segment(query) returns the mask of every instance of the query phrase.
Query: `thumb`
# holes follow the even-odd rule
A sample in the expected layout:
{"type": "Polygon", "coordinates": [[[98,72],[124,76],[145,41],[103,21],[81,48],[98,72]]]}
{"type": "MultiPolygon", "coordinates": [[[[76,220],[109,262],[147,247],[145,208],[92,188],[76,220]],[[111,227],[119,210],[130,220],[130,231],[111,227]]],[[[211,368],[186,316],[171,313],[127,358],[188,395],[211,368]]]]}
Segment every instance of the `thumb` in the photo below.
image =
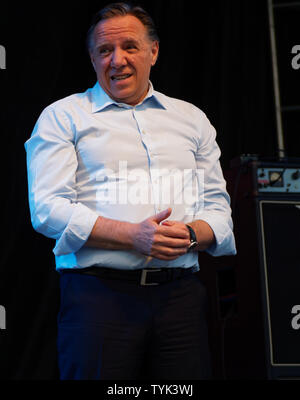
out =
{"type": "Polygon", "coordinates": [[[153,221],[159,224],[162,221],[170,216],[172,212],[172,208],[168,208],[162,211],[157,214],[156,214],[152,217],[151,218],[153,221]]]}

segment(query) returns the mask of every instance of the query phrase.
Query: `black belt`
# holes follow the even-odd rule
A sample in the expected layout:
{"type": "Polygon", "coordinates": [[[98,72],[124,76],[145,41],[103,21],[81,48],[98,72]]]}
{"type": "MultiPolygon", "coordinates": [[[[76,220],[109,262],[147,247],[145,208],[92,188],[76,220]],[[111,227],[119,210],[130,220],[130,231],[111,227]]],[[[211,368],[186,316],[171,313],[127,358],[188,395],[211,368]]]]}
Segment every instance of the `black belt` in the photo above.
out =
{"type": "Polygon", "coordinates": [[[61,273],[68,272],[81,273],[108,279],[114,279],[128,281],[139,284],[143,286],[150,285],[157,285],[187,276],[197,271],[199,269],[195,266],[190,268],[150,268],[134,270],[119,270],[110,268],[98,267],[90,267],[79,269],[64,269],[60,270],[61,273]]]}

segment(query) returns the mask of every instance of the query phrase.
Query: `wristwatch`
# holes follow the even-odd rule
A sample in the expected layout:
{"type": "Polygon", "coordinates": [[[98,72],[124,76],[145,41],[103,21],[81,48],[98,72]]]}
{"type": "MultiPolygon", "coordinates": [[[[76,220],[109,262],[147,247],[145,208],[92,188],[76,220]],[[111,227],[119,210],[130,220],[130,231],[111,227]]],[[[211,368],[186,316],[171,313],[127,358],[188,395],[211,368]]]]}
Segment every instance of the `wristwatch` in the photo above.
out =
{"type": "Polygon", "coordinates": [[[190,244],[187,251],[189,252],[190,251],[195,248],[198,244],[195,232],[191,226],[187,225],[186,225],[189,230],[190,236],[190,244]]]}

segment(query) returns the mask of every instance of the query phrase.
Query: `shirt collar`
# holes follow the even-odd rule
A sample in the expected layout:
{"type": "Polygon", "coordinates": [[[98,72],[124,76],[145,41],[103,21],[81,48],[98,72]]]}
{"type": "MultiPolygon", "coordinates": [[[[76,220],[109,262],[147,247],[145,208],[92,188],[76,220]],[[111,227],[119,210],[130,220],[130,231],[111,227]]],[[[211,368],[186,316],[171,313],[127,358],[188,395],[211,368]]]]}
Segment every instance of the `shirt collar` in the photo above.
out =
{"type": "MultiPolygon", "coordinates": [[[[98,81],[91,90],[92,94],[92,113],[98,112],[106,108],[111,105],[116,105],[120,107],[128,108],[132,108],[132,106],[123,103],[119,103],[113,100],[103,89],[100,85],[98,81]]],[[[156,91],[154,91],[151,81],[149,81],[149,89],[147,94],[143,101],[136,106],[147,103],[151,104],[155,104],[161,108],[166,109],[166,106],[163,104],[156,91]]]]}

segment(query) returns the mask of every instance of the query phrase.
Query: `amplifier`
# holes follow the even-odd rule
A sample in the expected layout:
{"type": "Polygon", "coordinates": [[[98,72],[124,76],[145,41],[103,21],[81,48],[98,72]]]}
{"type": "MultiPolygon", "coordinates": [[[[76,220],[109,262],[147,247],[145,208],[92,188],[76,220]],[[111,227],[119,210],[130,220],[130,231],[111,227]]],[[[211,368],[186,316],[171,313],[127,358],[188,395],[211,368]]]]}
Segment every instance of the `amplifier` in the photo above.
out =
{"type": "Polygon", "coordinates": [[[300,170],[297,168],[278,166],[271,167],[265,166],[261,166],[257,168],[257,184],[259,193],[300,193],[300,170]]]}
{"type": "Polygon", "coordinates": [[[237,256],[213,258],[205,253],[199,253],[200,272],[199,276],[207,284],[210,308],[209,318],[213,353],[215,377],[228,379],[243,378],[256,379],[300,379],[300,259],[299,255],[300,235],[300,160],[268,161],[255,158],[248,158],[239,163],[234,161],[230,170],[224,172],[232,202],[234,229],[237,247],[237,256]]]}
{"type": "Polygon", "coordinates": [[[249,189],[251,188],[253,196],[261,195],[284,194],[291,194],[300,195],[300,158],[275,160],[260,159],[255,156],[241,156],[231,161],[231,170],[224,172],[227,177],[228,187],[232,197],[242,190],[242,186],[239,188],[241,181],[241,177],[247,184],[249,189]]]}

